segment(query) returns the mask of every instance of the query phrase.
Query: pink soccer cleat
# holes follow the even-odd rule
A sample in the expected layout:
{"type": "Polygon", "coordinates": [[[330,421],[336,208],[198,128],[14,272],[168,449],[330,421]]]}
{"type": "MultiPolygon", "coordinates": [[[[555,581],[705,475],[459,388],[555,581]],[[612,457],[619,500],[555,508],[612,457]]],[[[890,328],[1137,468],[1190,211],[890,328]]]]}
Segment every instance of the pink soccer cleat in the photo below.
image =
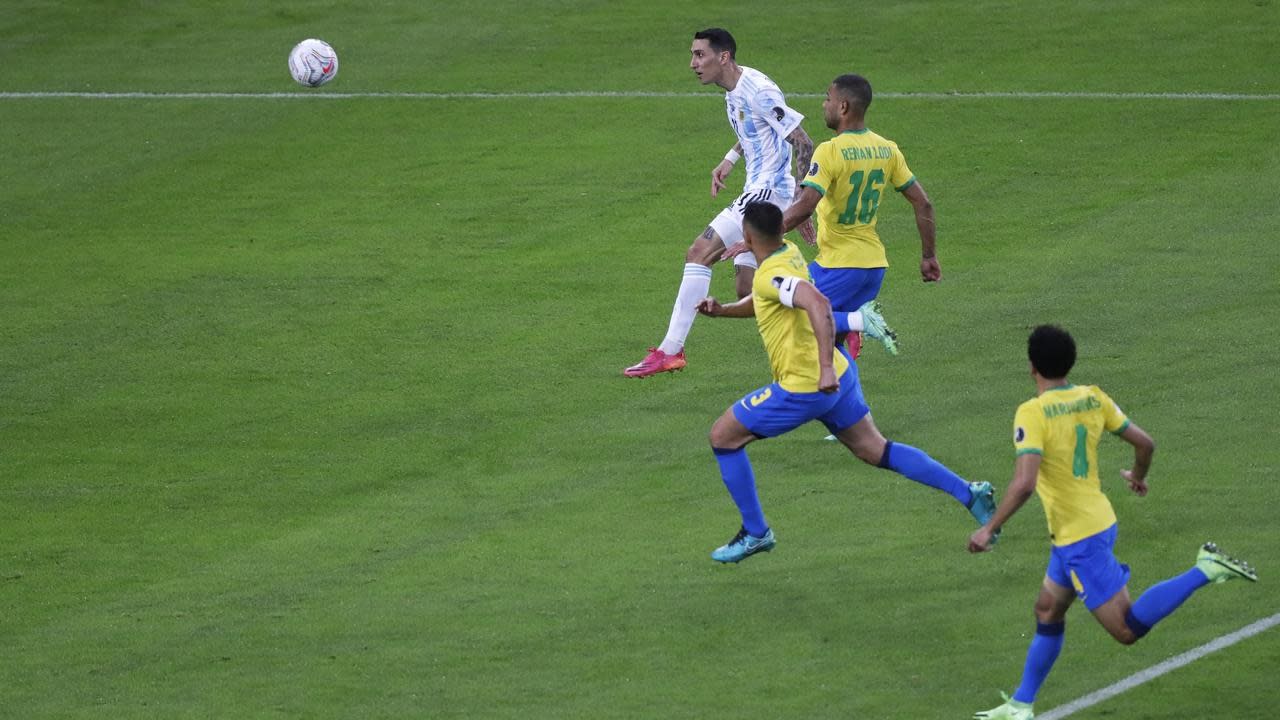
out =
{"type": "Polygon", "coordinates": [[[859,332],[849,332],[846,338],[849,354],[852,359],[857,360],[859,356],[862,343],[862,334],[859,332]]]}
{"type": "Polygon", "coordinates": [[[664,372],[678,371],[684,368],[687,363],[683,349],[678,354],[670,355],[652,346],[645,358],[639,363],[625,369],[623,374],[627,377],[642,378],[664,372]]]}

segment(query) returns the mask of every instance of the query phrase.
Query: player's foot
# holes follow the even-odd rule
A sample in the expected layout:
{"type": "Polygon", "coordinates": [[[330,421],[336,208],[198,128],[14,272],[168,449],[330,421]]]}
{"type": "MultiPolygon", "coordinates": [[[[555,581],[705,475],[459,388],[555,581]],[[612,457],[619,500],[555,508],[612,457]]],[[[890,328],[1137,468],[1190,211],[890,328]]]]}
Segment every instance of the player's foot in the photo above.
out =
{"type": "Polygon", "coordinates": [[[772,550],[776,544],[775,537],[771,529],[767,530],[763,537],[758,537],[750,535],[745,528],[741,528],[732,540],[711,553],[712,559],[723,563],[736,563],[754,554],[772,550]]]}
{"type": "Polygon", "coordinates": [[[677,371],[683,369],[687,363],[683,349],[678,353],[670,355],[655,347],[651,347],[645,358],[639,363],[625,369],[623,374],[627,377],[642,378],[664,372],[677,371]]]}
{"type": "MultiPolygon", "coordinates": [[[[990,483],[985,481],[968,483],[972,498],[967,508],[981,527],[986,525],[996,510],[996,501],[994,495],[994,490],[990,483]]],[[[1000,537],[1000,529],[996,529],[990,538],[993,545],[1000,537]]]]}
{"type": "Polygon", "coordinates": [[[881,313],[882,309],[877,301],[873,300],[865,303],[859,308],[863,321],[863,333],[867,336],[880,342],[891,355],[898,355],[897,339],[896,332],[887,325],[881,313]]]}
{"type": "Polygon", "coordinates": [[[1213,583],[1220,583],[1237,578],[1243,578],[1254,582],[1258,580],[1255,569],[1248,563],[1231,557],[1220,551],[1216,544],[1212,542],[1204,543],[1198,554],[1196,565],[1208,578],[1213,583]]]}
{"type": "Polygon", "coordinates": [[[1006,694],[1002,692],[1001,694],[1005,701],[1002,705],[990,710],[975,712],[973,716],[974,720],[1033,720],[1034,716],[1031,704],[1017,701],[1012,699],[1006,694]]]}

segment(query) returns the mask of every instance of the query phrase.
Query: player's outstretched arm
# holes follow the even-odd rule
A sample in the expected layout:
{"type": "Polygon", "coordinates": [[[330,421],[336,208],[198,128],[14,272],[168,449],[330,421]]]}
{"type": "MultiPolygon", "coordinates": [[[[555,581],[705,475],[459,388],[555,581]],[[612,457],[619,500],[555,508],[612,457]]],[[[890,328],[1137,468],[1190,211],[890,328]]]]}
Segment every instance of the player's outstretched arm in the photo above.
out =
{"type": "Polygon", "coordinates": [[[1131,490],[1139,496],[1145,496],[1149,490],[1145,479],[1149,470],[1155,450],[1155,443],[1152,437],[1137,425],[1131,422],[1120,434],[1119,436],[1134,447],[1135,455],[1133,466],[1131,470],[1124,470],[1120,473],[1128,483],[1131,490]]]}
{"type": "Polygon", "coordinates": [[[728,305],[722,305],[713,297],[704,298],[699,304],[697,308],[699,312],[705,315],[716,317],[746,318],[755,316],[753,298],[752,294],[728,305]]]}
{"type": "Polygon", "coordinates": [[[936,257],[936,225],[934,209],[928,196],[921,184],[917,181],[901,193],[913,206],[917,228],[921,239],[922,248],[921,273],[924,282],[933,282],[941,279],[941,269],[936,257]]]}
{"type": "Polygon", "coordinates": [[[985,552],[991,549],[991,540],[997,530],[1003,526],[1025,503],[1035,491],[1038,473],[1042,458],[1038,453],[1025,453],[1018,456],[1015,463],[1014,477],[1004,494],[995,512],[986,524],[973,533],[969,540],[968,548],[971,553],[985,552]]]}
{"type": "Polygon", "coordinates": [[[801,281],[796,284],[791,306],[804,310],[808,316],[818,345],[820,374],[819,379],[819,391],[830,394],[838,389],[838,379],[835,374],[833,364],[834,344],[834,323],[830,302],[816,287],[806,281],[801,281]]]}

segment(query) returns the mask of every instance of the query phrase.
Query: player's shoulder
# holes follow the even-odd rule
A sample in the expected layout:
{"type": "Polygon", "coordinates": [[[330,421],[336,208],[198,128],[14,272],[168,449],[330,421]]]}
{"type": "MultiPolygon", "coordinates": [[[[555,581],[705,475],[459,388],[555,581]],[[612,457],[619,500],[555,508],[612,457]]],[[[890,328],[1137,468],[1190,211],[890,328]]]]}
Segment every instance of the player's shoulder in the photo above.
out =
{"type": "Polygon", "coordinates": [[[889,147],[892,154],[901,156],[902,152],[897,142],[893,140],[873,132],[876,144],[883,145],[889,147]]]}
{"type": "Polygon", "coordinates": [[[1017,412],[1023,412],[1032,409],[1038,409],[1041,405],[1041,398],[1037,396],[1028,399],[1022,402],[1018,405],[1017,412]]]}
{"type": "Polygon", "coordinates": [[[1090,399],[1090,404],[1095,406],[1102,403],[1110,403],[1111,400],[1108,394],[1098,385],[1087,384],[1087,385],[1078,385],[1081,395],[1090,399]]]}
{"type": "Polygon", "coordinates": [[[780,248],[761,262],[757,274],[762,276],[771,273],[798,276],[808,280],[808,271],[803,254],[795,243],[789,240],[785,240],[780,248]]]}
{"type": "Polygon", "coordinates": [[[745,93],[754,96],[765,94],[781,94],[781,87],[766,74],[756,69],[741,65],[742,73],[739,80],[745,93]]]}

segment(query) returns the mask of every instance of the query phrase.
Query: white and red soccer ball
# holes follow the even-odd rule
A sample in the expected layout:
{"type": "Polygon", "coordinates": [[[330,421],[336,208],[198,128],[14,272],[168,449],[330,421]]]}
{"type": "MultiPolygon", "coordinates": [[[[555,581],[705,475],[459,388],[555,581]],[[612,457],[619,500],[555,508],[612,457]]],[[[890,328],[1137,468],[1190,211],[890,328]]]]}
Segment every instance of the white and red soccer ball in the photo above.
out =
{"type": "Polygon", "coordinates": [[[289,55],[289,67],[292,76],[299,84],[310,87],[318,87],[332,80],[338,72],[338,58],[332,47],[324,41],[316,39],[306,39],[296,45],[289,55]]]}

